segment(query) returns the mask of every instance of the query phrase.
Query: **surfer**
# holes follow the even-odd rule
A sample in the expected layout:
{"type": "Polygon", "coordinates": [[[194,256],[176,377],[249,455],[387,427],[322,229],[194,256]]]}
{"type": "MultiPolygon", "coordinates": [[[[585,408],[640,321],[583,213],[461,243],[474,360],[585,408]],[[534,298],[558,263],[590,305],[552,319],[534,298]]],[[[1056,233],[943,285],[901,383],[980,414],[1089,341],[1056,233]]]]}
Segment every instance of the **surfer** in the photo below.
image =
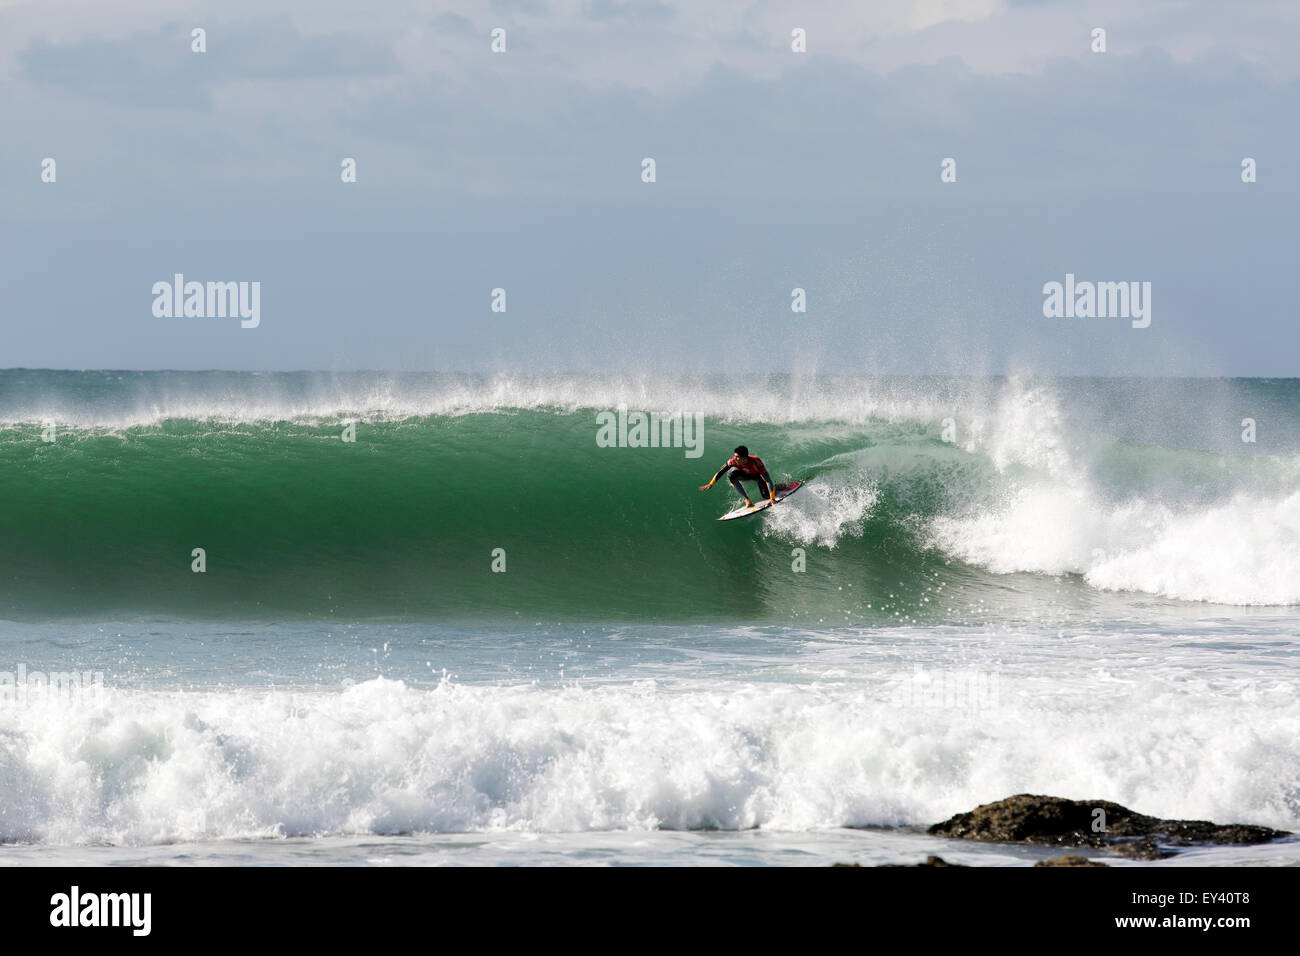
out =
{"type": "Polygon", "coordinates": [[[741,482],[748,480],[757,481],[760,496],[766,496],[772,504],[776,504],[775,487],[762,460],[756,456],[750,456],[746,445],[735,447],[734,454],[711,479],[708,484],[700,487],[702,491],[708,490],[729,470],[733,470],[729,480],[733,487],[744,499],[746,507],[752,507],[752,502],[741,482]]]}

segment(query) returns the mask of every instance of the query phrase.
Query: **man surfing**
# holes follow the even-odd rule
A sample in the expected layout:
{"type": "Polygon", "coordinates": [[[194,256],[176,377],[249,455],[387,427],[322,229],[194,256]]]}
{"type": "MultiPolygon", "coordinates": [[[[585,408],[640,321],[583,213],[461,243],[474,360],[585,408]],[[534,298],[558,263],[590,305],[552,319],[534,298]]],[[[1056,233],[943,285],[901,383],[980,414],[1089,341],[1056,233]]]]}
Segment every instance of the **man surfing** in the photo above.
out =
{"type": "Polygon", "coordinates": [[[746,480],[757,481],[760,496],[766,496],[774,506],[776,489],[762,460],[756,456],[750,456],[746,446],[740,445],[735,448],[734,454],[713,477],[708,484],[700,487],[702,491],[708,490],[729,470],[733,470],[729,480],[733,487],[744,499],[746,507],[752,507],[753,504],[742,483],[746,480]]]}

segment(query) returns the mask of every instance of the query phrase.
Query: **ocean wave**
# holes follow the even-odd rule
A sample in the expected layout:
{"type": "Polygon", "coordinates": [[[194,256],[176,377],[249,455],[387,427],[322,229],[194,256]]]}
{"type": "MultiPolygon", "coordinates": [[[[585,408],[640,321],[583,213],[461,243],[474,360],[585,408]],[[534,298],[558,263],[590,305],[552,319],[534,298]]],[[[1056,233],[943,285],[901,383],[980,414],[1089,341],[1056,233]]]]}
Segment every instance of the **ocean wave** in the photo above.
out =
{"type": "Polygon", "coordinates": [[[350,383],[368,393],[307,400],[320,381],[280,377],[240,395],[210,378],[183,378],[169,388],[204,392],[203,418],[171,418],[195,396],[154,405],[147,424],[106,426],[112,414],[139,415],[138,390],[165,391],[161,378],[120,390],[82,417],[102,424],[47,431],[39,421],[0,428],[0,615],[169,612],[206,616],[282,614],[363,618],[482,614],[650,620],[721,618],[871,621],[882,614],[881,590],[897,594],[888,617],[940,615],[935,588],[962,584],[969,607],[993,599],[989,614],[1031,613],[1055,600],[1047,581],[1069,575],[1091,590],[1240,605],[1300,604],[1300,455],[1246,454],[1135,442],[1080,426],[1061,386],[1023,379],[932,387],[917,384],[758,382],[652,384],[609,380],[445,377],[423,398],[411,383],[383,392],[373,375],[350,383]],[[760,519],[718,525],[734,496],[725,484],[704,496],[696,490],[742,441],[764,457],[777,480],[813,475],[809,488],[760,519]],[[609,447],[598,440],[599,404],[651,411],[704,408],[699,447],[609,447]],[[1008,573],[1036,575],[1045,587],[1017,584],[1023,599],[997,580],[1008,573]],[[207,570],[192,572],[195,549],[203,549],[207,570]],[[810,549],[801,572],[794,548],[810,549]]]}
{"type": "Polygon", "coordinates": [[[1026,791],[1112,799],[1160,816],[1227,820],[1290,828],[1300,825],[1300,709],[1292,687],[1259,682],[1213,693],[1147,693],[1138,688],[1080,698],[1056,691],[1039,699],[1008,685],[982,710],[908,706],[890,682],[872,690],[789,685],[665,688],[652,682],[584,688],[442,684],[430,690],[378,678],[335,693],[172,693],[108,690],[96,706],[0,708],[0,842],[151,844],[185,841],[374,833],[768,828],[778,830],[931,823],[991,799],[1026,791]]]}

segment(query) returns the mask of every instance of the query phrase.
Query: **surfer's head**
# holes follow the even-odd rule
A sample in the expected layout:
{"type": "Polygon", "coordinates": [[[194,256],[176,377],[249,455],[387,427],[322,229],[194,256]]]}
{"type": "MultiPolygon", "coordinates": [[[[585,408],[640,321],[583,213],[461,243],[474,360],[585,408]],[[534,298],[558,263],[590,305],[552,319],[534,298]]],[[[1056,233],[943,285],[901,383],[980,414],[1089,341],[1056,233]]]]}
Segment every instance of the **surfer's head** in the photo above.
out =
{"type": "Polygon", "coordinates": [[[734,450],[734,454],[742,458],[748,458],[749,454],[747,446],[743,445],[739,445],[734,450]]]}

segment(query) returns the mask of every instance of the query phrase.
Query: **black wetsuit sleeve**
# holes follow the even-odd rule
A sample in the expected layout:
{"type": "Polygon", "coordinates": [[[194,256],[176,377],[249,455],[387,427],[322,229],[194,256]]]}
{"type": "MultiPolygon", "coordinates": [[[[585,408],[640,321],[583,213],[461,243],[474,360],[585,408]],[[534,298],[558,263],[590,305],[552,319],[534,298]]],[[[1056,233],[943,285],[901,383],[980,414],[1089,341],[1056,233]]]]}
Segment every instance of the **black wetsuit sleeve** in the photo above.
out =
{"type": "Polygon", "coordinates": [[[724,464],[720,470],[713,476],[711,483],[716,483],[732,466],[729,464],[724,464]]]}

